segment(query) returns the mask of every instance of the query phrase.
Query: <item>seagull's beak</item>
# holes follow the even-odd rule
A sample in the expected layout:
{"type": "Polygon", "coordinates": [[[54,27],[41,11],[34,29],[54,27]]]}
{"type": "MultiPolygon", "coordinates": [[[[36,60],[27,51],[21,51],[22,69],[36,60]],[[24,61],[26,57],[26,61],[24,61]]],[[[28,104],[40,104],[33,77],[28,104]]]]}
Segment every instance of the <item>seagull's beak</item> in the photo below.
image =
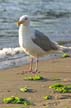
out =
{"type": "Polygon", "coordinates": [[[22,21],[18,21],[17,24],[17,26],[21,26],[19,25],[24,24],[24,22],[22,21]]]}

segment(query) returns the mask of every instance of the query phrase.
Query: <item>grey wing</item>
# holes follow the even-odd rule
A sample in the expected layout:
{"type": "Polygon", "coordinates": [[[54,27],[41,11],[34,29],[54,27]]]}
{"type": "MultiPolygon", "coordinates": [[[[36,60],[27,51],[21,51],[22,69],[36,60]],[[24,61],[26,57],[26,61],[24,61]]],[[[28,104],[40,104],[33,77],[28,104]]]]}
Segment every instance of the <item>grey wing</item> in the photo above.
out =
{"type": "Polygon", "coordinates": [[[54,42],[50,41],[50,39],[45,35],[41,32],[37,30],[35,30],[35,38],[31,40],[42,49],[45,51],[53,50],[57,50],[57,46],[54,42]]]}

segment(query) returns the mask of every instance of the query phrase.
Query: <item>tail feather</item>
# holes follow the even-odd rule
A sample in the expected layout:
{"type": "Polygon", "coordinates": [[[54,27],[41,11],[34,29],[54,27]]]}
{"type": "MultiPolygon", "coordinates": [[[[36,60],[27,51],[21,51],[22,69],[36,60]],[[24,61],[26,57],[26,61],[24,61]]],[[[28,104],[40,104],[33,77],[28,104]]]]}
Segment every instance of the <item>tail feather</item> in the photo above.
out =
{"type": "Polygon", "coordinates": [[[70,52],[71,52],[71,47],[69,47],[58,45],[58,49],[63,52],[65,53],[70,52]]]}

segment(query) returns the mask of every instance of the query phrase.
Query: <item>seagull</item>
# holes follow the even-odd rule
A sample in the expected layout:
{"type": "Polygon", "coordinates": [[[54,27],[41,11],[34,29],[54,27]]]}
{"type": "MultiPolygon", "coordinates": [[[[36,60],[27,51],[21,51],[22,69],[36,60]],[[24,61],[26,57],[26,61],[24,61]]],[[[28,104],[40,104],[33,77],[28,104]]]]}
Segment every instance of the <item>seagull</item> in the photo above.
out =
{"type": "Polygon", "coordinates": [[[26,71],[28,72],[32,72],[34,73],[39,72],[38,69],[38,61],[39,57],[42,57],[49,54],[57,52],[68,52],[66,51],[71,50],[71,47],[68,47],[62,46],[57,43],[52,41],[43,33],[38,30],[37,30],[32,27],[31,28],[30,19],[28,15],[23,15],[23,17],[22,15],[17,23],[19,27],[19,44],[22,49],[23,49],[26,54],[30,56],[31,59],[30,64],[29,70],[26,71]],[[36,61],[36,65],[34,71],[33,68],[33,59],[37,60],[36,61]]]}

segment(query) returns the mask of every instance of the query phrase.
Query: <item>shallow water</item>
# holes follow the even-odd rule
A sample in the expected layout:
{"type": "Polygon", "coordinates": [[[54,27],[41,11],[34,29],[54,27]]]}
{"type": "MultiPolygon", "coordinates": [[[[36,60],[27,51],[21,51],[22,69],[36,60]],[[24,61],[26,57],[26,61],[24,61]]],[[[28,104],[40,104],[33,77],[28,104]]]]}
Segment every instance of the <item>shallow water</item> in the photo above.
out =
{"type": "MultiPolygon", "coordinates": [[[[19,47],[18,46],[18,26],[17,28],[16,23],[21,15],[28,14],[30,16],[31,22],[31,26],[37,29],[38,29],[46,34],[51,40],[60,41],[71,41],[71,0],[0,0],[0,48],[19,47]]],[[[20,60],[24,59],[24,56],[21,54],[17,54],[19,55],[11,56],[0,56],[0,69],[12,66],[15,66],[15,64],[18,64],[18,59],[20,60]],[[13,65],[12,61],[16,62],[13,65]]],[[[71,44],[71,43],[67,45],[70,46],[71,44]]],[[[20,65],[23,63],[19,64],[20,65]]],[[[24,60],[23,61],[24,63],[24,60]]]]}

